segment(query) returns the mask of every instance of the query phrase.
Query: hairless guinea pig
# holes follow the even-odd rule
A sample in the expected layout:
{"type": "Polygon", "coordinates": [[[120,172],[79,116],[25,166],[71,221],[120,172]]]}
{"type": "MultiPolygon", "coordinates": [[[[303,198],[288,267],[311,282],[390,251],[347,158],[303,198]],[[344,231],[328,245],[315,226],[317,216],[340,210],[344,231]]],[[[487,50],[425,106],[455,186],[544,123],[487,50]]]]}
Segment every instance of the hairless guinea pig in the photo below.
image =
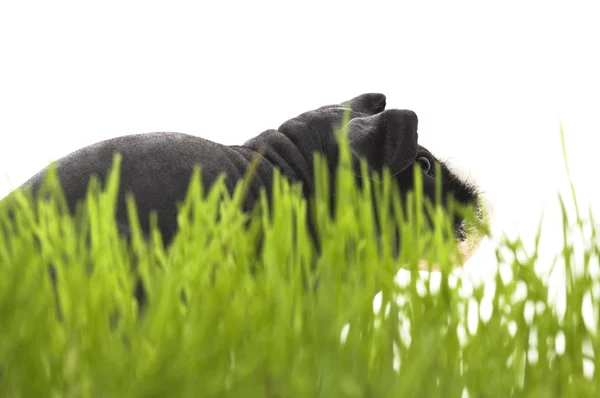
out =
{"type": "MultiPolygon", "coordinates": [[[[122,154],[119,197],[117,205],[117,219],[121,233],[127,235],[129,231],[124,193],[130,192],[134,195],[143,232],[149,233],[149,213],[155,210],[158,216],[158,227],[166,243],[171,241],[177,229],[177,204],[184,199],[195,165],[202,165],[202,183],[208,188],[220,174],[226,173],[226,186],[231,192],[254,158],[259,152],[261,156],[243,207],[248,210],[258,199],[262,187],[269,193],[275,167],[291,180],[302,182],[305,195],[310,195],[314,189],[312,161],[314,152],[321,153],[328,162],[332,176],[338,161],[338,150],[335,130],[344,120],[344,113],[349,111],[348,133],[350,147],[355,163],[362,157],[373,171],[388,168],[404,195],[413,188],[413,167],[418,162],[422,169],[424,194],[433,200],[435,193],[435,163],[441,163],[442,192],[446,196],[452,194],[458,202],[465,204],[471,203],[478,208],[479,200],[477,188],[463,180],[418,143],[417,115],[411,110],[386,109],[386,96],[378,93],[367,93],[339,104],[324,106],[301,114],[283,123],[279,128],[265,131],[241,145],[226,146],[195,136],[177,133],[156,133],[129,135],[103,141],[80,149],[55,162],[56,170],[66,196],[69,207],[74,211],[76,202],[85,197],[88,181],[93,174],[103,181],[112,164],[113,156],[117,151],[122,154]]],[[[47,168],[29,179],[22,187],[31,187],[34,195],[39,189],[47,168]]],[[[460,242],[466,238],[462,220],[457,218],[454,229],[456,237],[460,242]]]]}
{"type": "MultiPolygon", "coordinates": [[[[327,160],[332,171],[338,163],[338,151],[335,130],[343,121],[345,111],[349,111],[349,143],[355,161],[363,157],[372,170],[380,171],[387,166],[404,195],[413,188],[413,167],[418,162],[422,168],[424,194],[433,200],[435,193],[434,163],[440,163],[443,195],[451,194],[461,203],[479,205],[477,188],[463,180],[418,143],[417,116],[412,110],[386,109],[386,96],[378,93],[367,93],[340,104],[324,106],[304,113],[283,123],[278,129],[267,130],[241,145],[226,146],[195,136],[177,133],[155,133],[128,135],[99,142],[71,153],[55,162],[56,170],[72,212],[77,202],[85,197],[88,181],[93,174],[104,180],[111,166],[114,154],[118,151],[122,156],[119,199],[117,210],[117,218],[121,232],[128,234],[128,222],[125,207],[125,192],[134,194],[143,232],[149,233],[149,213],[154,210],[158,215],[158,225],[165,242],[170,242],[177,228],[177,204],[184,199],[195,165],[202,165],[202,182],[208,188],[222,172],[226,174],[226,185],[232,191],[252,160],[260,152],[262,156],[244,204],[244,209],[250,209],[259,197],[260,189],[265,187],[268,193],[272,181],[273,169],[277,168],[292,181],[301,181],[305,195],[310,195],[314,188],[312,161],[314,152],[321,153],[327,160]]],[[[30,187],[35,196],[48,168],[44,168],[19,188],[30,187]]],[[[464,240],[465,233],[461,220],[457,219],[455,229],[457,239],[464,240]]]]}

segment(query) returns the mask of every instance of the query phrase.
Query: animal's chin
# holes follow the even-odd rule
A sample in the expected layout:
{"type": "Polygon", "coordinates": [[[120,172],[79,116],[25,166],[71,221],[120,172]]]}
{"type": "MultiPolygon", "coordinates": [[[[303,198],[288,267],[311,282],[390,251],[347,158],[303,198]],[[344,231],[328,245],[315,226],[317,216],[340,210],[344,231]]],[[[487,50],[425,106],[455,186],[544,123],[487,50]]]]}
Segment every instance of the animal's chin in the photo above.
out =
{"type": "Polygon", "coordinates": [[[464,264],[476,251],[486,234],[485,230],[489,228],[490,220],[490,212],[489,203],[487,203],[483,197],[478,196],[476,203],[475,212],[476,219],[473,223],[462,220],[456,229],[457,229],[456,233],[457,239],[462,256],[461,262],[464,264]]]}
{"type": "Polygon", "coordinates": [[[467,237],[467,235],[461,225],[460,227],[456,228],[455,229],[454,234],[456,239],[458,243],[461,243],[465,241],[467,237]]]}
{"type": "MultiPolygon", "coordinates": [[[[454,268],[460,268],[468,261],[478,248],[485,235],[486,228],[481,228],[481,226],[489,226],[489,210],[486,202],[479,195],[475,202],[475,221],[469,221],[456,217],[454,224],[454,236],[458,245],[460,254],[458,258],[453,258],[452,261],[454,268]]],[[[424,258],[420,263],[420,268],[425,271],[440,271],[438,264],[429,264],[424,258]]]]}

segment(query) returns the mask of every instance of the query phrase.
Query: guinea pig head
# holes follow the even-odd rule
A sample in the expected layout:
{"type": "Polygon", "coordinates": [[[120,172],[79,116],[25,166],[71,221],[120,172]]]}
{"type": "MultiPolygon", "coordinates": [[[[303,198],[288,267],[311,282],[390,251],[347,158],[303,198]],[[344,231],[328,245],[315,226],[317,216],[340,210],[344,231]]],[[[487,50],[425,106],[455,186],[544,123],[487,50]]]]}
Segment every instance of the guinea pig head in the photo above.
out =
{"type": "MultiPolygon", "coordinates": [[[[414,111],[406,110],[390,109],[371,116],[359,117],[350,120],[349,124],[348,135],[350,147],[355,157],[365,159],[371,170],[381,172],[383,168],[387,168],[395,179],[403,199],[415,188],[415,166],[419,165],[423,188],[423,195],[434,204],[436,196],[436,164],[440,164],[442,206],[446,205],[450,195],[461,205],[473,205],[478,213],[480,204],[478,192],[475,186],[464,181],[445,164],[437,159],[425,148],[418,144],[418,118],[414,111]]],[[[457,240],[462,243],[468,236],[463,218],[458,215],[454,215],[454,232],[457,240]]]]}

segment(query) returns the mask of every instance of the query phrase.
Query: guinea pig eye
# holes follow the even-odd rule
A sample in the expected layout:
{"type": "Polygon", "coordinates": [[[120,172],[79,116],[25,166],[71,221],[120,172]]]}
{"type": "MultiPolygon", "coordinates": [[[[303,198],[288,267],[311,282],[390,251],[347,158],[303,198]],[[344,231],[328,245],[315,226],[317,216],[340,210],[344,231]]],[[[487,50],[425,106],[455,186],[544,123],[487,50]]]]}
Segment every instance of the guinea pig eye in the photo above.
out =
{"type": "Polygon", "coordinates": [[[432,168],[432,165],[430,161],[427,157],[423,156],[421,156],[416,159],[424,173],[430,173],[432,168]]]}

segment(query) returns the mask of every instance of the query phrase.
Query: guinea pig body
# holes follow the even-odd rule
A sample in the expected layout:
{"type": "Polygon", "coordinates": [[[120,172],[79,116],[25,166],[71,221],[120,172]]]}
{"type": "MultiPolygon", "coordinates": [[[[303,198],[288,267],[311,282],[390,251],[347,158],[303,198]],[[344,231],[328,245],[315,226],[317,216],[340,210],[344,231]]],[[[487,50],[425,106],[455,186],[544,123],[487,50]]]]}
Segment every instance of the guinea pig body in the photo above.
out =
{"type": "MultiPolygon", "coordinates": [[[[276,168],[292,182],[300,182],[307,197],[314,192],[313,164],[315,152],[323,155],[329,167],[331,187],[335,186],[335,170],[338,164],[339,154],[336,131],[344,122],[348,123],[348,136],[353,163],[358,170],[360,160],[365,159],[371,171],[381,172],[385,167],[392,173],[403,197],[414,188],[414,168],[417,163],[422,168],[424,195],[431,199],[435,198],[435,164],[440,162],[425,148],[418,145],[417,116],[411,110],[385,109],[386,99],[384,94],[364,94],[339,104],[324,106],[301,114],[285,122],[277,129],[268,130],[240,145],[225,146],[196,136],[177,133],[154,133],[129,135],[103,141],[80,149],[53,163],[70,209],[73,213],[78,202],[85,198],[89,180],[94,175],[103,183],[112,165],[114,154],[121,153],[120,182],[116,216],[120,232],[128,237],[130,231],[125,198],[127,193],[133,194],[137,208],[142,232],[148,235],[150,231],[150,212],[157,212],[159,229],[165,244],[169,245],[177,231],[177,204],[184,200],[195,166],[201,166],[202,182],[206,190],[223,173],[227,187],[231,193],[256,156],[260,159],[243,204],[244,210],[250,210],[257,201],[263,188],[269,197],[273,180],[273,173],[276,168]]],[[[477,189],[461,179],[441,162],[443,196],[453,195],[461,204],[479,205],[477,189]]],[[[18,189],[30,188],[35,197],[49,168],[45,168],[32,177],[18,189]]],[[[457,218],[454,226],[457,240],[464,240],[465,232],[462,220],[457,218]]],[[[141,307],[145,300],[144,287],[138,286],[136,296],[141,307]]],[[[315,238],[314,223],[309,214],[309,227],[315,238]]]]}
{"type": "MultiPolygon", "coordinates": [[[[195,136],[178,133],[154,133],[129,135],[103,141],[80,149],[56,161],[55,166],[70,209],[74,211],[76,203],[85,197],[89,179],[93,174],[103,181],[111,167],[114,154],[121,153],[120,191],[117,206],[117,219],[121,232],[128,234],[129,229],[126,209],[125,194],[132,193],[135,199],[143,232],[149,233],[149,213],[154,210],[158,216],[158,226],[165,242],[169,244],[177,230],[177,206],[184,198],[195,166],[201,165],[203,186],[210,187],[221,174],[225,174],[227,187],[231,193],[237,182],[243,177],[253,158],[259,155],[260,160],[244,202],[244,209],[249,210],[256,202],[263,187],[269,194],[275,167],[291,181],[302,183],[306,197],[314,193],[313,161],[315,152],[322,154],[328,163],[332,182],[339,157],[335,130],[343,124],[345,112],[349,112],[348,133],[350,147],[355,165],[362,159],[366,160],[371,170],[380,172],[386,166],[396,180],[403,196],[414,188],[413,174],[416,163],[423,169],[423,193],[432,200],[435,196],[434,164],[439,162],[426,148],[418,145],[417,116],[411,110],[385,109],[386,99],[383,94],[364,94],[339,104],[324,106],[301,114],[285,122],[277,129],[268,130],[240,145],[227,146],[195,136]]],[[[452,194],[460,203],[478,205],[477,188],[463,181],[444,164],[440,162],[442,172],[442,189],[444,196],[452,194]]],[[[36,194],[48,170],[44,168],[19,188],[29,187],[36,194]]],[[[455,228],[457,239],[464,240],[464,231],[461,227],[461,220],[457,220],[455,228]]]]}

